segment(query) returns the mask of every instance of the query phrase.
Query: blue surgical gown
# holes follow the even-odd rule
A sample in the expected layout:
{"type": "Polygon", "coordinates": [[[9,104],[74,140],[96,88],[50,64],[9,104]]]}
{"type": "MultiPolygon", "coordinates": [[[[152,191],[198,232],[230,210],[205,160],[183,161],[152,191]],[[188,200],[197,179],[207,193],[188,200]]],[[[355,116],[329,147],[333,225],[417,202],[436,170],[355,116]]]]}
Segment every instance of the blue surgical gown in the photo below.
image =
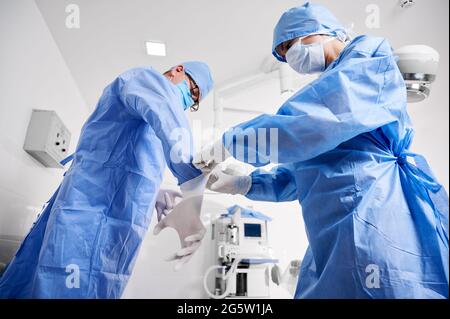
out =
{"type": "Polygon", "coordinates": [[[116,298],[120,297],[131,274],[134,263],[150,222],[157,193],[159,189],[166,163],[180,184],[202,174],[191,165],[192,151],[192,139],[187,118],[184,113],[178,88],[152,68],[136,68],[123,73],[105,89],[94,112],[83,127],[73,161],[61,184],[34,225],[0,279],[0,298],[116,298]]]}
{"type": "MultiPolygon", "coordinates": [[[[405,85],[390,46],[385,39],[362,36],[354,39],[320,77],[290,98],[275,115],[262,115],[225,133],[223,139],[225,147],[231,151],[237,149],[244,150],[242,159],[247,162],[251,154],[256,154],[254,165],[261,168],[269,159],[280,164],[269,171],[259,169],[251,174],[253,182],[247,197],[254,200],[279,202],[298,200],[301,204],[309,245],[301,267],[295,298],[448,298],[448,197],[443,187],[437,183],[423,157],[408,151],[414,134],[407,110],[405,85]],[[248,129],[278,128],[278,159],[269,158],[266,149],[247,143],[248,129]]],[[[257,130],[255,140],[269,142],[269,131],[257,130]]]]}

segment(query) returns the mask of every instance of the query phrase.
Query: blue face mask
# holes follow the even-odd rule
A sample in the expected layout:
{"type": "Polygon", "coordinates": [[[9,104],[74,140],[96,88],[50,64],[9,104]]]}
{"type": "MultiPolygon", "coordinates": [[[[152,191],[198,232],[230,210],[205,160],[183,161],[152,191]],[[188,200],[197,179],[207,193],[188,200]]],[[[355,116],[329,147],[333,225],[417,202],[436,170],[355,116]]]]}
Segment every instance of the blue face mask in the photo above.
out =
{"type": "Polygon", "coordinates": [[[193,99],[186,80],[184,80],[184,81],[178,84],[177,85],[181,93],[182,99],[182,104],[185,110],[191,107],[195,103],[193,99]]]}

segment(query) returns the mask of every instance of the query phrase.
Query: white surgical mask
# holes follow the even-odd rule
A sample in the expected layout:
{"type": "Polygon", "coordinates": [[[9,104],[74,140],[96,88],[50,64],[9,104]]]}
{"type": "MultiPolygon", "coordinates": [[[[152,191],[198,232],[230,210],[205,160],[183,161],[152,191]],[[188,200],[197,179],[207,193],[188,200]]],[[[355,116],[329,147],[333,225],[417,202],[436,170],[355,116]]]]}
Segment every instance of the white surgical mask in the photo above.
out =
{"type": "Polygon", "coordinates": [[[324,44],[330,42],[336,38],[330,38],[326,40],[309,44],[302,44],[300,40],[295,43],[286,53],[286,60],[290,67],[296,71],[302,74],[311,74],[315,73],[324,72],[326,68],[326,64],[324,50],[324,44]]]}

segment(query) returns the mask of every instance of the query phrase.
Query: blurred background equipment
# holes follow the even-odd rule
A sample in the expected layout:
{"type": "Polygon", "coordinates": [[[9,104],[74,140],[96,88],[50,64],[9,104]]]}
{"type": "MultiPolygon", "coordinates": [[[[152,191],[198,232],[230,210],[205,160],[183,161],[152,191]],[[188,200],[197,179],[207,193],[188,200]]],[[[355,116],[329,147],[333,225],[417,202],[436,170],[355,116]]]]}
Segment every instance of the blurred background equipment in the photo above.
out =
{"type": "Polygon", "coordinates": [[[270,284],[271,266],[279,261],[272,258],[272,250],[269,244],[267,228],[270,218],[258,212],[240,207],[236,205],[228,209],[228,214],[221,215],[212,225],[212,237],[215,260],[217,264],[210,267],[206,272],[204,279],[204,287],[207,294],[213,299],[226,298],[268,298],[270,294],[270,284]],[[207,283],[209,274],[215,270],[214,293],[211,293],[207,283]]]}

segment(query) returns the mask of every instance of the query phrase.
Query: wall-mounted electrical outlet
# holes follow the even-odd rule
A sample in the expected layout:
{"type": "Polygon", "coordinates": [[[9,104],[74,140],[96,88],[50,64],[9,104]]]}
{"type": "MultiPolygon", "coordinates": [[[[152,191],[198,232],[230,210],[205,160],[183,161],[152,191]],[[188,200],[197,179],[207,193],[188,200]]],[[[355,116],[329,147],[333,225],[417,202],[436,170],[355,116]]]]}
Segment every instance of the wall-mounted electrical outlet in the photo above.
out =
{"type": "Polygon", "coordinates": [[[63,167],[60,163],[61,160],[68,156],[71,135],[69,131],[54,111],[42,110],[33,110],[28,128],[24,146],[24,150],[45,166],[50,167],[62,168],[63,167]]]}

